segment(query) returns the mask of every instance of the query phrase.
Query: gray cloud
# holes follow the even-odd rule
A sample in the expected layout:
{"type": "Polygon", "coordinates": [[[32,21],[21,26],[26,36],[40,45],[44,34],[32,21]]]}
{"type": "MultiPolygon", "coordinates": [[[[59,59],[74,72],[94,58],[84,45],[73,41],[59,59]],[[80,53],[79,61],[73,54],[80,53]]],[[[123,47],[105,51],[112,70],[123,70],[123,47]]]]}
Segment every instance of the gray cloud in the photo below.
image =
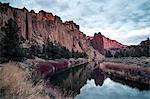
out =
{"type": "MultiPolygon", "coordinates": [[[[11,5],[15,7],[23,8],[24,6],[29,10],[33,9],[37,12],[42,9],[48,11],[52,12],[57,15],[61,17],[63,21],[69,20],[73,20],[78,24],[80,25],[82,31],[88,35],[92,35],[95,33],[93,32],[98,32],[100,31],[105,35],[111,38],[111,39],[115,39],[123,43],[128,44],[129,41],[124,40],[126,39],[130,39],[130,38],[134,39],[138,39],[138,41],[142,40],[141,36],[142,38],[146,31],[146,36],[150,36],[150,30],[149,32],[150,26],[150,0],[70,0],[21,0],[0,0],[0,1],[5,2],[10,2],[11,5]]],[[[135,44],[140,42],[133,41],[132,43],[135,44]]]]}

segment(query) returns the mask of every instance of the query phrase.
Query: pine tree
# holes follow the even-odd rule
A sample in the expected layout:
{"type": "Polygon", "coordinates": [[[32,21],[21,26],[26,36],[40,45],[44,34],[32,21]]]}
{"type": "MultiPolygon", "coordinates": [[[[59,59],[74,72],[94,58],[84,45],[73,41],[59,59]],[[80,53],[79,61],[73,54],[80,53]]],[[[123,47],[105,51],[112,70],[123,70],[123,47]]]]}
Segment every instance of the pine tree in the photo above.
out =
{"type": "Polygon", "coordinates": [[[47,59],[52,59],[53,57],[53,48],[54,46],[52,42],[51,43],[49,39],[48,39],[44,42],[43,47],[43,53],[44,55],[43,56],[47,59]]]}
{"type": "Polygon", "coordinates": [[[1,28],[1,32],[2,31],[4,35],[1,41],[1,50],[2,50],[0,54],[1,54],[0,56],[4,59],[8,60],[6,61],[11,60],[20,60],[23,56],[22,48],[20,47],[20,43],[22,42],[20,42],[18,34],[17,34],[19,30],[19,28],[17,24],[13,19],[9,19],[5,26],[1,28]]]}
{"type": "Polygon", "coordinates": [[[108,57],[112,57],[112,55],[110,51],[108,50],[107,49],[105,56],[108,57]]]}

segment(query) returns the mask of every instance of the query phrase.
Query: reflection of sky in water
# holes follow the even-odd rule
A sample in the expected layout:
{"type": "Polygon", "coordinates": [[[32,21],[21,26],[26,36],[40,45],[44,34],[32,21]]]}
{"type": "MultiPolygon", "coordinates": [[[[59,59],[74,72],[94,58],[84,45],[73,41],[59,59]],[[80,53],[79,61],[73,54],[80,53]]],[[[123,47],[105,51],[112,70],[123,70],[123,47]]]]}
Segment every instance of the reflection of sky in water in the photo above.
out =
{"type": "Polygon", "coordinates": [[[139,91],[139,90],[135,88],[131,88],[125,85],[119,84],[121,83],[117,83],[108,78],[103,82],[105,83],[101,86],[96,86],[94,80],[92,79],[93,80],[88,80],[86,85],[81,88],[81,93],[75,98],[80,99],[150,99],[150,91],[139,91]]]}

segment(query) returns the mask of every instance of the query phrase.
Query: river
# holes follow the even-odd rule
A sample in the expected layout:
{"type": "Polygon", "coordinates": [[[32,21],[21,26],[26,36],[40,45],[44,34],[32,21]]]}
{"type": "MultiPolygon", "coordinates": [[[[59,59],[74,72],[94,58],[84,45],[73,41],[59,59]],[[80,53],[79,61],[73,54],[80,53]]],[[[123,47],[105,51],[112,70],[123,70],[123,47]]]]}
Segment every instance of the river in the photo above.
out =
{"type": "Polygon", "coordinates": [[[50,77],[49,78],[49,83],[53,86],[53,90],[55,87],[55,90],[60,90],[54,93],[56,94],[52,96],[55,97],[59,94],[63,95],[63,97],[72,97],[76,99],[150,99],[150,90],[138,89],[138,87],[134,86],[135,87],[131,87],[132,84],[130,82],[130,84],[126,82],[127,83],[120,83],[124,81],[113,80],[109,77],[105,75],[102,71],[94,66],[93,67],[94,63],[89,63],[91,64],[86,64],[76,67],[60,72],[50,77]]]}
{"type": "Polygon", "coordinates": [[[150,99],[150,91],[141,91],[136,88],[132,88],[126,85],[123,85],[120,83],[115,82],[109,78],[106,78],[104,81],[103,85],[101,86],[96,86],[95,83],[94,79],[91,80],[87,80],[87,84],[84,85],[80,90],[80,95],[79,93],[76,97],[76,99],[150,99]]]}

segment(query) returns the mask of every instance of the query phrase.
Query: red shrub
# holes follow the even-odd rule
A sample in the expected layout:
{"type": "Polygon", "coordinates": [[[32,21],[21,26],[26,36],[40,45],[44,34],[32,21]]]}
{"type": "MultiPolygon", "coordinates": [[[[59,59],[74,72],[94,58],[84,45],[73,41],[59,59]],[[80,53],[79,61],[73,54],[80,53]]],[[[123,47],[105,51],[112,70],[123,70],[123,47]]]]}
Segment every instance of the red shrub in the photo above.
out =
{"type": "Polygon", "coordinates": [[[48,62],[41,62],[36,65],[37,69],[37,72],[40,73],[40,74],[45,76],[49,73],[53,73],[63,69],[68,68],[68,62],[66,61],[52,61],[48,62]]]}
{"type": "Polygon", "coordinates": [[[51,64],[47,62],[41,62],[35,66],[37,67],[37,72],[41,74],[42,76],[43,74],[46,75],[51,72],[53,72],[53,67],[55,67],[51,64]]]}

